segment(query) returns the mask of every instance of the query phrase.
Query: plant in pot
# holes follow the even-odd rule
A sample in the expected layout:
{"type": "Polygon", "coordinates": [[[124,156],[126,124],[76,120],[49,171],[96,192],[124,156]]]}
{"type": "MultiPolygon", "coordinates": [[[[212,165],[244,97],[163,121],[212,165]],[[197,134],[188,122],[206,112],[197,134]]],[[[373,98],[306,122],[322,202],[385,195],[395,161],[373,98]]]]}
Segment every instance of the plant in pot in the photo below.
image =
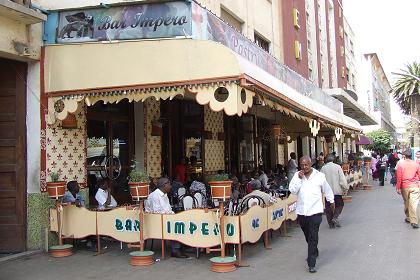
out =
{"type": "Polygon", "coordinates": [[[66,185],[66,181],[60,181],[60,176],[59,172],[51,172],[50,175],[51,180],[47,183],[47,192],[48,190],[49,197],[57,200],[63,196],[65,192],[66,185]]]}
{"type": "Polygon", "coordinates": [[[215,199],[222,200],[226,200],[230,198],[232,189],[232,185],[233,181],[229,180],[229,176],[230,175],[222,173],[224,174],[217,174],[212,177],[208,183],[210,185],[212,198],[215,199]]]}
{"type": "Polygon", "coordinates": [[[128,177],[128,184],[130,188],[130,193],[134,201],[138,201],[143,198],[147,198],[149,194],[149,189],[150,181],[149,176],[145,173],[140,171],[134,170],[133,169],[128,177]]]}

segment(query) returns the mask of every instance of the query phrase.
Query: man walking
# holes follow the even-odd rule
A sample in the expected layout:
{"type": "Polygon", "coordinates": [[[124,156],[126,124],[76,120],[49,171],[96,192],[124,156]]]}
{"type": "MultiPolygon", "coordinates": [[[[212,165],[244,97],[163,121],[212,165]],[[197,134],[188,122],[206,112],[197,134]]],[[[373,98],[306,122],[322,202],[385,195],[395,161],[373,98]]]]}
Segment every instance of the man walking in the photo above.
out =
{"type": "Polygon", "coordinates": [[[330,202],[326,200],[325,204],[326,208],[326,215],[328,223],[330,228],[341,227],[338,218],[341,213],[344,206],[342,195],[347,193],[348,189],[346,177],[345,176],[340,165],[333,163],[334,156],[330,154],[325,159],[326,164],[322,167],[321,172],[325,174],[326,179],[332,190],[334,194],[335,209],[333,212],[330,206],[330,202]]]}
{"type": "Polygon", "coordinates": [[[419,201],[420,191],[419,192],[420,165],[413,161],[411,152],[412,151],[408,150],[404,152],[405,160],[402,162],[400,161],[397,166],[397,183],[396,187],[397,193],[402,195],[404,202],[404,209],[406,217],[405,220],[407,223],[411,223],[411,226],[415,229],[419,228],[418,222],[417,211],[417,206],[419,201]]]}
{"type": "Polygon", "coordinates": [[[306,241],[308,244],[308,252],[307,261],[310,273],[316,273],[316,258],[318,257],[319,253],[317,246],[318,244],[318,235],[319,227],[322,221],[323,205],[322,198],[322,194],[325,194],[326,200],[330,202],[330,206],[334,211],[334,195],[326,179],[324,174],[316,170],[311,167],[311,159],[307,156],[303,156],[300,160],[301,171],[296,173],[290,183],[289,187],[289,191],[297,196],[297,206],[296,210],[298,215],[298,222],[305,236],[306,241]]]}

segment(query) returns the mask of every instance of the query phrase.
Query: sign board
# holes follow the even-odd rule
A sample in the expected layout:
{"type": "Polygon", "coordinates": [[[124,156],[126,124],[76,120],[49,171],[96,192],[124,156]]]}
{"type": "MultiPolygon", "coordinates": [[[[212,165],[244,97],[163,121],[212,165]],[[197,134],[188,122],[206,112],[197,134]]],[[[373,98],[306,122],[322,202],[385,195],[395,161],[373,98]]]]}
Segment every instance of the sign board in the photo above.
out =
{"type": "Polygon", "coordinates": [[[296,220],[297,218],[296,208],[297,206],[297,198],[296,196],[291,194],[287,200],[286,201],[287,205],[286,203],[286,219],[291,220],[296,220]]]}
{"type": "MultiPolygon", "coordinates": [[[[102,7],[100,8],[58,12],[58,24],[56,38],[56,43],[68,43],[92,41],[135,39],[144,39],[183,36],[190,36],[192,32],[191,29],[191,4],[186,1],[173,1],[175,2],[153,3],[111,7],[107,8],[102,7]]],[[[49,17],[52,19],[57,17],[49,17]]]]}
{"type": "MultiPolygon", "coordinates": [[[[87,236],[96,234],[96,212],[87,210],[86,208],[79,208],[73,205],[63,206],[63,210],[61,213],[62,228],[62,232],[63,236],[72,236],[75,238],[83,238],[87,236]]],[[[50,209],[50,230],[58,232],[57,215],[57,209],[50,209]]]]}
{"type": "Polygon", "coordinates": [[[255,205],[248,210],[245,214],[240,216],[241,230],[241,239],[242,243],[249,242],[254,243],[258,241],[263,233],[268,229],[267,224],[267,208],[263,208],[258,205],[255,205]]]}
{"type": "Polygon", "coordinates": [[[285,205],[286,205],[285,200],[278,200],[277,202],[272,205],[268,207],[268,228],[271,229],[275,230],[279,229],[283,222],[284,222],[286,218],[286,214],[285,205]]]}
{"type": "MultiPolygon", "coordinates": [[[[221,244],[221,239],[219,223],[219,219],[216,213],[212,211],[206,212],[202,209],[192,209],[173,215],[163,215],[163,228],[164,226],[163,234],[165,240],[175,240],[192,247],[201,247],[206,248],[216,246],[221,244]]],[[[234,219],[227,218],[225,224],[225,238],[231,242],[239,241],[239,233],[238,222],[234,219]]]]}

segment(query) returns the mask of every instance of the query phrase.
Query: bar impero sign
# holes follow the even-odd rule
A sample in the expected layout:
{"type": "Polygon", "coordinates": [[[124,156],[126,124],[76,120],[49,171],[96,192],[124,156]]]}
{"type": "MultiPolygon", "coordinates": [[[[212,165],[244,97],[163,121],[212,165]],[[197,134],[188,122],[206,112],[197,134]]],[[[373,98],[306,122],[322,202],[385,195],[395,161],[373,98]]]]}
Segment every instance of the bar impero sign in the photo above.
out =
{"type": "Polygon", "coordinates": [[[166,37],[187,36],[191,36],[191,4],[187,2],[175,1],[177,2],[172,2],[141,4],[126,6],[121,6],[106,8],[100,8],[59,12],[58,17],[58,24],[56,38],[56,43],[67,43],[110,40],[139,39],[162,38],[166,37]]]}

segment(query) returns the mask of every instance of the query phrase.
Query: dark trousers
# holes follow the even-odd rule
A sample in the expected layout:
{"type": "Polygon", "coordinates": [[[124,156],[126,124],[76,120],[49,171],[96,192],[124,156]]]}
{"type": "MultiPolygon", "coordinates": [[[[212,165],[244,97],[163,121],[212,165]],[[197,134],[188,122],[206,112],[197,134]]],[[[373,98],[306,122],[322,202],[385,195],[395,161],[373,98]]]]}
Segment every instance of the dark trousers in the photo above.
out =
{"type": "Polygon", "coordinates": [[[384,186],[385,176],[385,169],[380,168],[378,171],[379,175],[379,186],[384,186]]]}
{"type": "Polygon", "coordinates": [[[308,245],[308,251],[307,262],[309,267],[315,267],[316,261],[316,257],[317,259],[319,253],[317,248],[318,242],[318,237],[319,227],[322,221],[322,213],[318,213],[311,216],[306,216],[298,215],[298,222],[305,236],[306,241],[308,245]]]}
{"type": "Polygon", "coordinates": [[[332,220],[333,219],[338,219],[338,218],[342,211],[344,206],[344,202],[342,198],[342,195],[335,195],[334,198],[335,205],[335,209],[333,212],[331,209],[330,204],[331,203],[326,200],[325,201],[325,209],[327,220],[329,225],[333,225],[332,220]]]}

